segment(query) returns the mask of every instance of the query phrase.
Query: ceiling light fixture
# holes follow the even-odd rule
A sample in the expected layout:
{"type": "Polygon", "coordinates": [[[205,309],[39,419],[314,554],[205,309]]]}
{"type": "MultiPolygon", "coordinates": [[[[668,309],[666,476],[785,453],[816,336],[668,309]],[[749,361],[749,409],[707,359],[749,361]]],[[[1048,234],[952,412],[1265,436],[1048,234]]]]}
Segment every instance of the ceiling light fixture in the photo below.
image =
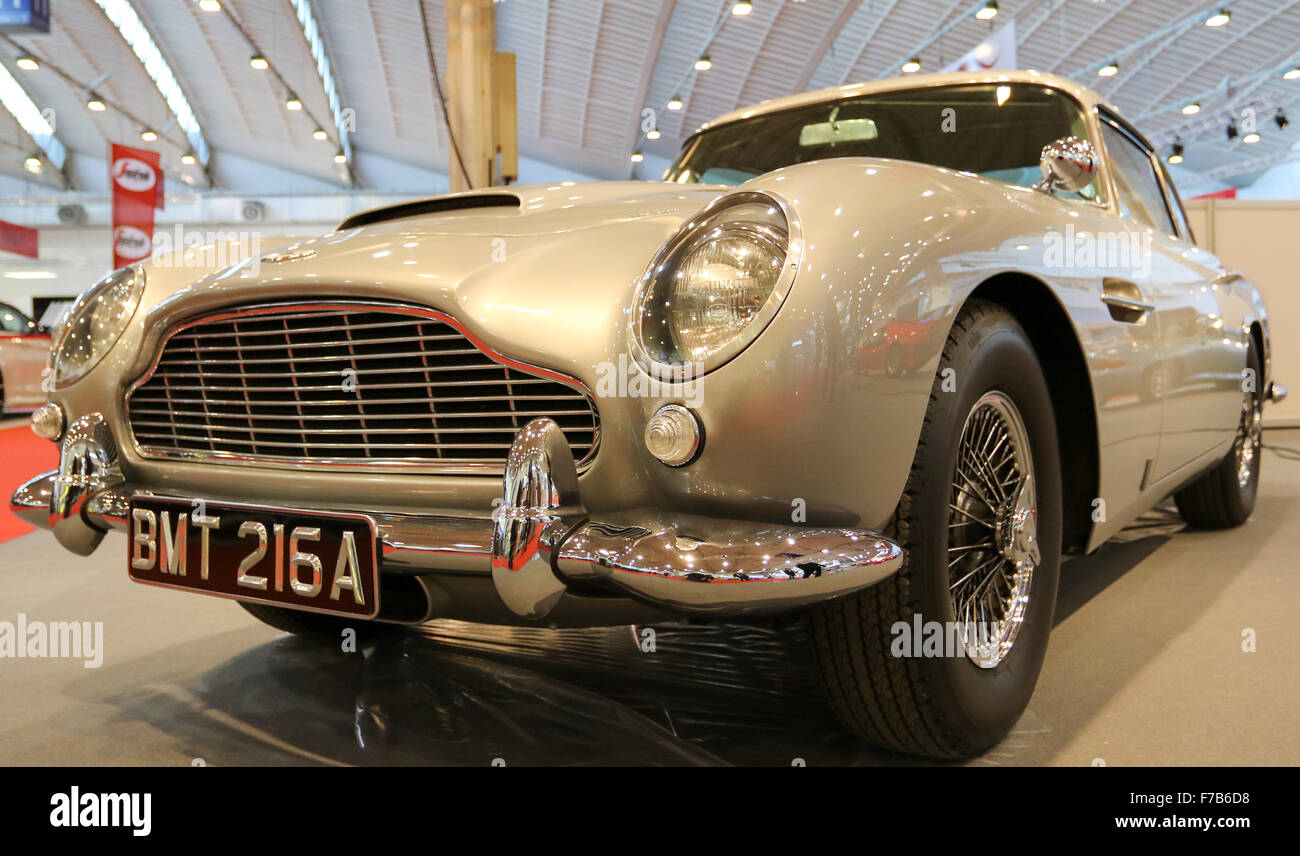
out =
{"type": "Polygon", "coordinates": [[[1231,19],[1231,14],[1225,9],[1220,9],[1219,11],[1209,16],[1204,22],[1205,27],[1216,28],[1223,27],[1229,23],[1231,19]]]}
{"type": "Polygon", "coordinates": [[[993,20],[999,14],[998,3],[991,0],[984,7],[977,11],[975,16],[978,20],[985,21],[993,20]]]}
{"type": "Polygon", "coordinates": [[[192,152],[188,152],[183,154],[180,159],[182,164],[189,165],[195,164],[197,159],[192,152]]]}
{"type": "Polygon", "coordinates": [[[1288,80],[1295,80],[1300,79],[1300,66],[1290,69],[1283,74],[1283,79],[1288,80]]]}
{"type": "Polygon", "coordinates": [[[667,109],[671,111],[678,111],[682,109],[684,105],[684,103],[680,95],[674,95],[667,103],[667,109]]]}
{"type": "Polygon", "coordinates": [[[901,68],[902,73],[907,74],[918,72],[922,66],[920,57],[913,57],[913,58],[904,63],[901,68]]]}
{"type": "Polygon", "coordinates": [[[1117,61],[1112,61],[1098,69],[1098,74],[1100,77],[1107,78],[1115,76],[1119,71],[1119,65],[1117,61]]]}
{"type": "Polygon", "coordinates": [[[1184,157],[1184,148],[1183,144],[1177,142],[1172,145],[1171,153],[1168,159],[1168,163],[1175,165],[1183,163],[1184,157]]]}
{"type": "Polygon", "coordinates": [[[209,12],[217,12],[221,11],[221,3],[217,0],[199,0],[198,4],[201,10],[209,12]]]}
{"type": "Polygon", "coordinates": [[[1181,110],[1182,114],[1188,116],[1194,115],[1200,112],[1201,106],[1199,103],[1193,102],[1183,106],[1181,110]]]}
{"type": "Polygon", "coordinates": [[[24,54],[19,56],[16,60],[16,65],[21,69],[27,71],[34,71],[39,69],[40,65],[36,59],[29,55],[24,54]]]}
{"type": "Polygon", "coordinates": [[[29,172],[35,174],[41,173],[43,168],[43,160],[38,156],[33,155],[25,158],[25,169],[29,172]]]}
{"type": "Polygon", "coordinates": [[[657,128],[653,128],[646,132],[646,139],[651,141],[660,139],[661,133],[657,128]]]}
{"type": "Polygon", "coordinates": [[[285,103],[286,109],[292,111],[301,111],[303,108],[303,104],[296,94],[290,93],[285,103]]]}
{"type": "Polygon", "coordinates": [[[328,135],[322,128],[318,127],[312,132],[313,139],[320,141],[324,141],[328,140],[328,135]]]}
{"type": "Polygon", "coordinates": [[[1249,132],[1242,138],[1242,142],[1248,144],[1255,144],[1261,141],[1261,135],[1257,132],[1249,132]]]}
{"type": "Polygon", "coordinates": [[[1232,140],[1238,137],[1238,129],[1235,123],[1231,123],[1227,126],[1226,133],[1227,140],[1232,140]]]}
{"type": "Polygon", "coordinates": [[[335,154],[333,159],[336,164],[346,164],[348,160],[347,155],[340,150],[335,154]]]}
{"type": "Polygon", "coordinates": [[[256,70],[267,70],[269,67],[269,61],[263,56],[259,54],[252,55],[249,61],[250,67],[256,70]]]}
{"type": "Polygon", "coordinates": [[[712,68],[712,64],[711,59],[708,54],[704,54],[697,59],[694,65],[694,69],[698,71],[706,71],[712,68]]]}
{"type": "Polygon", "coordinates": [[[735,16],[747,16],[752,12],[753,6],[751,0],[739,0],[732,6],[732,14],[735,16]]]}
{"type": "Polygon", "coordinates": [[[158,135],[156,131],[147,128],[142,130],[140,136],[142,141],[147,142],[153,142],[158,139],[158,135]]]}
{"type": "Polygon", "coordinates": [[[638,163],[643,161],[644,159],[643,153],[639,151],[634,151],[631,155],[630,160],[634,163],[638,163]]]}
{"type": "Polygon", "coordinates": [[[1289,120],[1282,110],[1275,115],[1275,122],[1280,131],[1289,128],[1289,120]]]}
{"type": "Polygon", "coordinates": [[[98,96],[93,93],[91,93],[86,103],[87,108],[94,112],[104,112],[106,109],[106,104],[98,96]]]}

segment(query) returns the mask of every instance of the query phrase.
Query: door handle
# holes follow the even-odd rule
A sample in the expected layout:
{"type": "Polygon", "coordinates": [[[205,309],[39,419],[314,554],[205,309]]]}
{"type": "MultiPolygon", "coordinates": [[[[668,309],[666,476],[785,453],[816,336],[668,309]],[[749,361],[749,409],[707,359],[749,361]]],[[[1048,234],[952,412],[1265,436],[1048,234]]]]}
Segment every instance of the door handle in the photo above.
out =
{"type": "Polygon", "coordinates": [[[1101,299],[1107,306],[1113,319],[1125,323],[1139,324],[1143,322],[1147,313],[1154,311],[1155,305],[1143,299],[1140,288],[1134,282],[1108,277],[1103,279],[1103,293],[1101,299]]]}

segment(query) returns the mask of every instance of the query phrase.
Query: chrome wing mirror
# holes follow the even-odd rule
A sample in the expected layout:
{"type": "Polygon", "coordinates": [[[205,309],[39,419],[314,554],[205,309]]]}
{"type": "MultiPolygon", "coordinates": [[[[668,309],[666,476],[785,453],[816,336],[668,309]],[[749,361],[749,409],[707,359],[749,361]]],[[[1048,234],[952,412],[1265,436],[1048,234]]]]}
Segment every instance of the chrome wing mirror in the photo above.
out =
{"type": "Polygon", "coordinates": [[[1045,146],[1040,153],[1040,168],[1044,179],[1035,188],[1048,193],[1058,190],[1065,192],[1077,192],[1091,183],[1097,174],[1099,161],[1095,148],[1088,140],[1072,136],[1058,139],[1045,146]]]}

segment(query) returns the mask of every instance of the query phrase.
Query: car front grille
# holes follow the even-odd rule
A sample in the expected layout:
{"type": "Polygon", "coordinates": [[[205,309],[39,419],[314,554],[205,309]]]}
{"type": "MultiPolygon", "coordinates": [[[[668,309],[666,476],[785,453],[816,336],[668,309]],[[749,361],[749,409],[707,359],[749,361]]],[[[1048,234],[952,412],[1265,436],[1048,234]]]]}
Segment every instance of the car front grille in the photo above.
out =
{"type": "Polygon", "coordinates": [[[181,325],[167,336],[152,369],[127,395],[127,416],[137,446],[144,457],[369,468],[411,466],[438,472],[496,472],[501,470],[516,432],[534,417],[551,417],[559,424],[581,466],[594,455],[599,435],[598,416],[592,399],[575,380],[509,360],[476,344],[451,318],[429,309],[395,304],[324,303],[249,306],[208,316],[181,325]]]}

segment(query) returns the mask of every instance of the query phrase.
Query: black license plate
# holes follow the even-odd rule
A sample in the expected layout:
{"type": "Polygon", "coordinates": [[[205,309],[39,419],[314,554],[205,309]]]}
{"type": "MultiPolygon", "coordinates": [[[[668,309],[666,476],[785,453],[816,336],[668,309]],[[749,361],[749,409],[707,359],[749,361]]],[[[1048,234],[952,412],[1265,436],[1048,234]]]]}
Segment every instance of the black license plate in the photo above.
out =
{"type": "Polygon", "coordinates": [[[128,575],[138,582],[323,613],[372,618],[379,612],[378,543],[375,521],[364,515],[313,512],[138,496],[129,505],[128,575]]]}

